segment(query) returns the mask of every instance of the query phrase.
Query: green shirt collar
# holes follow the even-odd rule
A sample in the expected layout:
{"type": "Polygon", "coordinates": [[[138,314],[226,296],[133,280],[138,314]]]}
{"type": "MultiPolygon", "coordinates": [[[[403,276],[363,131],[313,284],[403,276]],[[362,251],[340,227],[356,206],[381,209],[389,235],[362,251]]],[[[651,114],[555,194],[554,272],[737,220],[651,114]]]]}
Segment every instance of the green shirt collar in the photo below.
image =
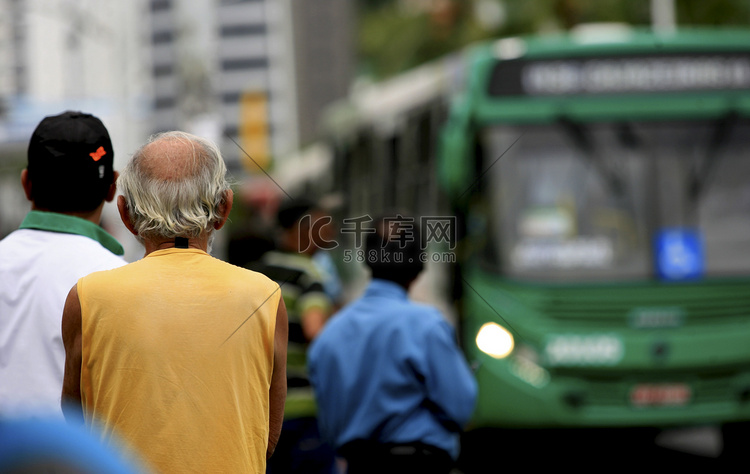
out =
{"type": "Polygon", "coordinates": [[[120,256],[124,255],[124,250],[121,244],[113,237],[101,227],[85,219],[73,216],[51,212],[37,211],[33,211],[29,212],[20,226],[19,229],[32,229],[63,233],[74,234],[84,236],[92,239],[98,242],[104,247],[113,253],[120,256]]]}

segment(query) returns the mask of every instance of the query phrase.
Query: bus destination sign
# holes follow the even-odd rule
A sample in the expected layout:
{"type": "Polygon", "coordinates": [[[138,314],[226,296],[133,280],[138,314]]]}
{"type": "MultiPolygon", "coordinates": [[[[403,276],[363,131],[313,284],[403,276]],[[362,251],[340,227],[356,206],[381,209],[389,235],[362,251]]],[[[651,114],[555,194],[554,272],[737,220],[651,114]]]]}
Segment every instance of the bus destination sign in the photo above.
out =
{"type": "Polygon", "coordinates": [[[713,54],[660,54],[636,56],[571,58],[563,59],[516,59],[497,62],[491,74],[488,93],[492,96],[545,96],[677,92],[750,89],[750,53],[717,53],[713,54]]]}

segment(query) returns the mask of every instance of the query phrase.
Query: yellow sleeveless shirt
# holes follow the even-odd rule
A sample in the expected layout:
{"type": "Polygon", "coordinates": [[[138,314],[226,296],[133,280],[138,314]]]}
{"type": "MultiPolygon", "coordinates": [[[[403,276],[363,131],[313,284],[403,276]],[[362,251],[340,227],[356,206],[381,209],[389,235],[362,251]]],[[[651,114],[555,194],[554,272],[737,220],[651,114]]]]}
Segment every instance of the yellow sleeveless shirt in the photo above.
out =
{"type": "Polygon", "coordinates": [[[139,261],[114,270],[94,273],[79,280],[77,288],[82,312],[82,360],[81,381],[82,403],[86,420],[101,429],[105,438],[120,440],[154,472],[237,473],[264,473],[269,431],[269,390],[273,366],[274,333],[279,297],[279,285],[262,275],[230,265],[195,249],[167,249],[154,252],[139,261]]]}

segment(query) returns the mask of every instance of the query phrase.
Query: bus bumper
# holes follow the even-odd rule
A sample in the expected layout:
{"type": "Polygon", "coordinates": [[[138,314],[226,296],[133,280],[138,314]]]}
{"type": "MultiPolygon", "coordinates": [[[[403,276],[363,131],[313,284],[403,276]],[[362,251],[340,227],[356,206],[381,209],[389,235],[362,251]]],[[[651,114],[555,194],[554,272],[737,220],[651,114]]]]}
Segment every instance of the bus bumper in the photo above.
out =
{"type": "Polygon", "coordinates": [[[750,420],[750,367],[735,370],[715,371],[703,375],[695,372],[671,373],[661,376],[650,373],[645,376],[636,372],[624,374],[567,373],[552,373],[517,354],[497,361],[480,353],[474,359],[475,373],[480,389],[472,427],[545,428],[568,427],[576,428],[593,427],[658,427],[663,428],[750,420]]]}

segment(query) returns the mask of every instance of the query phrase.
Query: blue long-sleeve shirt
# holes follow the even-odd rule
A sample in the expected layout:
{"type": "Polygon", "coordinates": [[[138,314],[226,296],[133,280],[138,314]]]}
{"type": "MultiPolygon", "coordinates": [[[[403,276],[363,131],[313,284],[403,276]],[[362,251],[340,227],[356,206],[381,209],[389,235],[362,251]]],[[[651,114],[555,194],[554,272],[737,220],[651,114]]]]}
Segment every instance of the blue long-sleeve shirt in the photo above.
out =
{"type": "Polygon", "coordinates": [[[458,454],[458,436],[460,428],[467,423],[473,411],[477,393],[476,382],[463,355],[457,346],[453,330],[436,309],[409,301],[405,290],[395,283],[376,279],[371,282],[364,295],[333,317],[314,341],[308,353],[309,372],[317,400],[319,428],[324,438],[336,448],[357,439],[396,443],[421,442],[443,449],[456,458],[458,454]]]}

